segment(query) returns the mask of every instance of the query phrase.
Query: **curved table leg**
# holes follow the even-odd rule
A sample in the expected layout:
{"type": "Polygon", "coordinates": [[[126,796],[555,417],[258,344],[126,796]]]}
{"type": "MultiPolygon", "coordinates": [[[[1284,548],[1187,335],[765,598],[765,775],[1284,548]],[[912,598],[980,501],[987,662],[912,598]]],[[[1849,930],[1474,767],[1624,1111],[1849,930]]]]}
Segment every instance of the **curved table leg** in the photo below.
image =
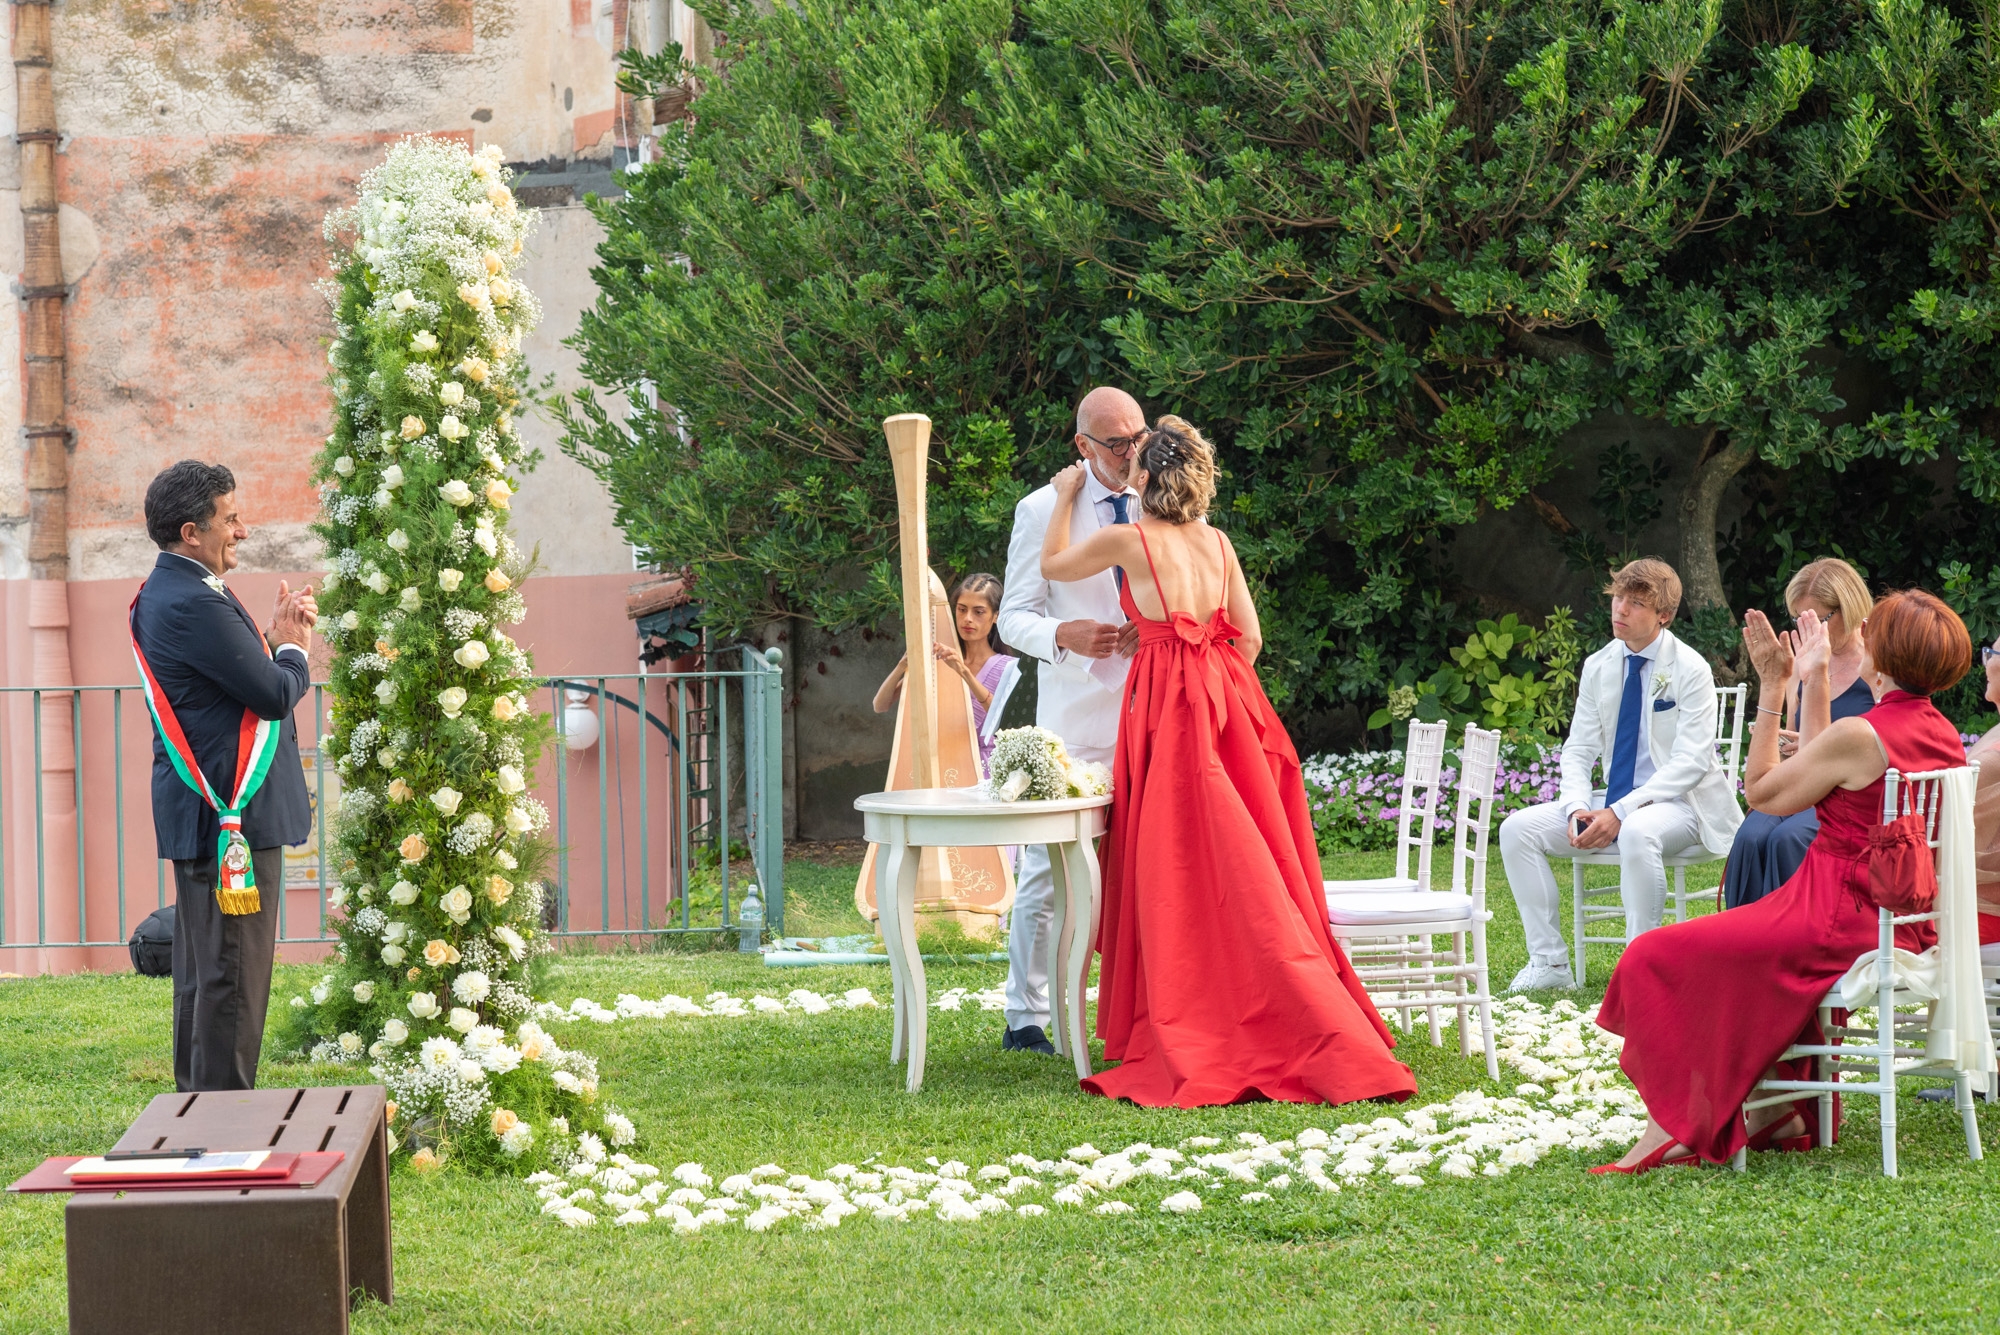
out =
{"type": "Polygon", "coordinates": [[[900,862],[895,896],[897,913],[895,925],[900,937],[907,994],[901,1009],[907,1040],[907,1092],[915,1093],[922,1088],[926,1051],[927,1027],[927,1004],[926,979],[916,932],[915,905],[921,849],[907,848],[900,862]]]}
{"type": "Polygon", "coordinates": [[[1066,998],[1063,984],[1072,919],[1069,874],[1065,859],[1069,844],[1049,844],[1044,846],[1049,861],[1052,881],[1051,918],[1047,943],[1046,975],[1050,1020],[1048,1038],[1059,1055],[1069,1055],[1066,998]]]}
{"type": "Polygon", "coordinates": [[[907,860],[914,861],[915,851],[902,844],[877,845],[876,870],[876,899],[878,922],[891,968],[892,986],[892,1034],[891,1063],[900,1062],[906,1056],[908,1027],[906,1013],[909,988],[905,975],[898,897],[902,864],[907,860]]]}
{"type": "Polygon", "coordinates": [[[1085,837],[1065,847],[1066,879],[1071,905],[1064,923],[1064,949],[1063,972],[1059,983],[1052,979],[1052,992],[1059,988],[1067,999],[1065,1007],[1067,1054],[1072,1057],[1079,1080],[1093,1074],[1086,1025],[1086,983],[1098,925],[1102,871],[1091,839],[1085,837]]]}

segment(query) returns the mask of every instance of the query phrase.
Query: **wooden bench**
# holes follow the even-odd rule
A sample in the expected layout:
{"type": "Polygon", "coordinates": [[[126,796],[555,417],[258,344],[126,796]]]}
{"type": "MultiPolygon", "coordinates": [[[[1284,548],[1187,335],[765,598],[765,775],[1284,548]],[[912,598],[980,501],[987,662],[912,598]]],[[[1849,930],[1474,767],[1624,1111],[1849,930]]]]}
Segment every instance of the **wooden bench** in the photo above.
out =
{"type": "Polygon", "coordinates": [[[231,1332],[346,1335],[350,1303],[362,1294],[390,1303],[392,1283],[386,1102],[382,1086],[363,1086],[167,1094],[156,1097],[116,1144],[122,1150],[201,1146],[208,1150],[342,1151],[346,1157],[316,1186],[77,1194],[65,1214],[70,1327],[74,1335],[226,1335],[231,1332]]]}

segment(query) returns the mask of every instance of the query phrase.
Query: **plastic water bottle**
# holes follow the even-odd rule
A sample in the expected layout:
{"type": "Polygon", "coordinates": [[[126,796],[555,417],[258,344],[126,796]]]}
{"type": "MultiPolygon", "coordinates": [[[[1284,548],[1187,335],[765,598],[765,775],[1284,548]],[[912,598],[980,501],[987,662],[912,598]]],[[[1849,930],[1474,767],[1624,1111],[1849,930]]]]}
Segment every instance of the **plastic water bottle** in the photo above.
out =
{"type": "Polygon", "coordinates": [[[764,906],[760,899],[757,886],[752,883],[738,910],[739,953],[758,953],[765,923],[764,906]]]}

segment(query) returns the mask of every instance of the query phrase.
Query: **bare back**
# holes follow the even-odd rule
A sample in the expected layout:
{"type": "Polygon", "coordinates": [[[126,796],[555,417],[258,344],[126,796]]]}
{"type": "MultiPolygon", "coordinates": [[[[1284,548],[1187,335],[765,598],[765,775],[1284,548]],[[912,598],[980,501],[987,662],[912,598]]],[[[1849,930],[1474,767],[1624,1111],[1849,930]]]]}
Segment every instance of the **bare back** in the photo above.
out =
{"type": "Polygon", "coordinates": [[[1219,531],[1202,521],[1176,525],[1149,518],[1136,521],[1144,542],[1149,568],[1126,571],[1134,606],[1148,619],[1165,621],[1177,610],[1204,622],[1230,602],[1230,555],[1219,531]]]}

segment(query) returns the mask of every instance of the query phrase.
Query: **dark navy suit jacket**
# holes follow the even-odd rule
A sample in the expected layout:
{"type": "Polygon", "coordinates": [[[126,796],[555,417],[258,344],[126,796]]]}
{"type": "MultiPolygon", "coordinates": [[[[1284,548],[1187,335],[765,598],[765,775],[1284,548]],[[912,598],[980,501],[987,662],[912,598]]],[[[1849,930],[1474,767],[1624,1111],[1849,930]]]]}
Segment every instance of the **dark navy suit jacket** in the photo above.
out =
{"type": "MultiPolygon", "coordinates": [[[[235,779],[240,725],[246,707],[265,720],[281,720],[280,742],[267,778],[244,812],[243,833],[253,850],[305,842],[311,830],[312,810],[302,770],[292,709],[310,688],[310,670],[305,656],[287,651],[270,657],[255,622],[233,594],[219,594],[204,581],[205,569],[188,558],[163,551],[143,587],[133,619],[133,631],[161,690],[172,706],[200,766],[221,799],[227,802],[235,779]]],[[[159,857],[178,860],[214,857],[220,827],[215,812],[178,775],[155,728],[152,800],[159,857]]]]}

